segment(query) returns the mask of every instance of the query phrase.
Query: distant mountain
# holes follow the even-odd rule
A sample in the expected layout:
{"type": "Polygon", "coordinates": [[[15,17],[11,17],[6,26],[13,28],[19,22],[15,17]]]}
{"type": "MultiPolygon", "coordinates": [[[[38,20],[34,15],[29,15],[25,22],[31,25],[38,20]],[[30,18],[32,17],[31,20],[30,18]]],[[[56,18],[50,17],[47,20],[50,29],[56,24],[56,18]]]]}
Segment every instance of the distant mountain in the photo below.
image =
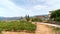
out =
{"type": "Polygon", "coordinates": [[[0,21],[1,20],[5,19],[5,17],[0,17],[0,21]]]}
{"type": "MultiPolygon", "coordinates": [[[[20,20],[22,18],[20,17],[1,17],[0,15],[0,20],[20,20]]],[[[38,16],[49,16],[47,15],[36,15],[34,16],[30,16],[30,18],[38,16]]],[[[23,18],[25,18],[24,16],[23,18]]]]}
{"type": "Polygon", "coordinates": [[[0,17],[0,20],[19,20],[21,18],[19,17],[0,17]]]}

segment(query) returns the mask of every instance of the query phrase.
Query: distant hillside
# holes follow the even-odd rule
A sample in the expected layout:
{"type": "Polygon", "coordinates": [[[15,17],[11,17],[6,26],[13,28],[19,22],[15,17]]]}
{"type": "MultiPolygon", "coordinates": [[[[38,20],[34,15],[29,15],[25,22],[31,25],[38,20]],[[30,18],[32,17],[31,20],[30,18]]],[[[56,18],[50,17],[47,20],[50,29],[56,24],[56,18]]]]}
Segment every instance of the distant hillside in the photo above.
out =
{"type": "MultiPolygon", "coordinates": [[[[20,17],[1,17],[0,15],[0,20],[20,20],[22,18],[20,17]]],[[[34,16],[30,16],[30,18],[38,16],[49,16],[47,15],[36,15],[34,16]]],[[[23,18],[25,18],[24,16],[23,18]]]]}
{"type": "Polygon", "coordinates": [[[0,17],[0,20],[19,20],[21,18],[19,17],[0,17]]]}
{"type": "Polygon", "coordinates": [[[36,15],[32,17],[40,16],[44,16],[48,17],[48,15],[36,15]]]}

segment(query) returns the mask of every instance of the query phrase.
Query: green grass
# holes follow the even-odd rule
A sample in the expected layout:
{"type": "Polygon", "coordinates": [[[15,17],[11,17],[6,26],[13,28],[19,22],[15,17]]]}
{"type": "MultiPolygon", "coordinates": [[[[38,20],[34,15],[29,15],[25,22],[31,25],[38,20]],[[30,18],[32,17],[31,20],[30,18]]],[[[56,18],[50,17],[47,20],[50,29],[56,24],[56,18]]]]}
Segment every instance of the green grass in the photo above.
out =
{"type": "Polygon", "coordinates": [[[11,30],[16,31],[22,31],[26,30],[28,32],[34,32],[36,29],[36,25],[31,23],[32,22],[23,22],[13,21],[11,22],[1,22],[0,25],[0,31],[5,31],[3,30],[8,31],[13,31],[11,30]]]}
{"type": "Polygon", "coordinates": [[[60,28],[58,27],[53,27],[53,29],[55,32],[55,34],[60,34],[60,28]]]}

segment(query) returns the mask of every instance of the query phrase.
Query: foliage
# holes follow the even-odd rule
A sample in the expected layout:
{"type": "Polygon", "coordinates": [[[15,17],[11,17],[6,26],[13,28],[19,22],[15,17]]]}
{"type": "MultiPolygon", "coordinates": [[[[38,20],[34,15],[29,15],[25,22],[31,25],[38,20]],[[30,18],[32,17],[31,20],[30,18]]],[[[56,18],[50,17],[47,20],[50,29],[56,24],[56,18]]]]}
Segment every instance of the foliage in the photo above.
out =
{"type": "Polygon", "coordinates": [[[46,23],[49,23],[49,20],[45,20],[42,22],[46,23]]]}
{"type": "Polygon", "coordinates": [[[59,21],[60,23],[60,17],[56,17],[55,20],[55,21],[59,21]]]}
{"type": "Polygon", "coordinates": [[[36,25],[31,23],[32,22],[22,22],[14,21],[16,22],[13,21],[11,22],[1,22],[0,25],[0,31],[4,31],[2,30],[9,31],[13,31],[11,30],[16,31],[24,31],[22,30],[31,31],[35,31],[36,29],[36,25]]]}
{"type": "Polygon", "coordinates": [[[30,19],[29,15],[26,15],[25,17],[28,22],[30,19]]]}
{"type": "Polygon", "coordinates": [[[60,19],[60,9],[57,10],[53,11],[52,10],[51,17],[49,18],[53,19],[53,17],[55,21],[60,21],[59,17],[60,19]]]}
{"type": "Polygon", "coordinates": [[[53,29],[55,32],[55,34],[60,34],[60,28],[58,27],[53,27],[53,29]]]}
{"type": "Polygon", "coordinates": [[[42,20],[38,18],[33,18],[32,21],[35,22],[42,22],[42,20]]]}

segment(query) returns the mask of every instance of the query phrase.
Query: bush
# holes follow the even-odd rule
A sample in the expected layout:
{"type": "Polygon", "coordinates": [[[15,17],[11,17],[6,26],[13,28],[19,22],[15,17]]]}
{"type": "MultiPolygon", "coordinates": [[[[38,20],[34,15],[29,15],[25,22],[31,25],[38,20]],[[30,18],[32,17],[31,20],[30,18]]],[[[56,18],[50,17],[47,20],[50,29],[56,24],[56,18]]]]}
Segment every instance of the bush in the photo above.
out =
{"type": "Polygon", "coordinates": [[[28,23],[28,21],[26,25],[25,23],[25,29],[28,31],[32,31],[32,32],[36,30],[36,25],[34,24],[28,23]]]}
{"type": "Polygon", "coordinates": [[[25,31],[23,30],[30,31],[35,31],[36,29],[36,25],[31,23],[32,22],[20,22],[14,21],[16,22],[1,22],[0,25],[0,31],[4,31],[2,30],[9,31],[13,31],[11,30],[16,31],[25,31]]]}
{"type": "Polygon", "coordinates": [[[45,23],[49,23],[49,20],[44,20],[46,21],[42,21],[45,23]]]}
{"type": "Polygon", "coordinates": [[[56,17],[55,20],[55,21],[59,21],[60,23],[60,17],[56,17]]]}
{"type": "Polygon", "coordinates": [[[38,18],[33,18],[32,21],[35,22],[42,22],[42,20],[38,18]]]}

